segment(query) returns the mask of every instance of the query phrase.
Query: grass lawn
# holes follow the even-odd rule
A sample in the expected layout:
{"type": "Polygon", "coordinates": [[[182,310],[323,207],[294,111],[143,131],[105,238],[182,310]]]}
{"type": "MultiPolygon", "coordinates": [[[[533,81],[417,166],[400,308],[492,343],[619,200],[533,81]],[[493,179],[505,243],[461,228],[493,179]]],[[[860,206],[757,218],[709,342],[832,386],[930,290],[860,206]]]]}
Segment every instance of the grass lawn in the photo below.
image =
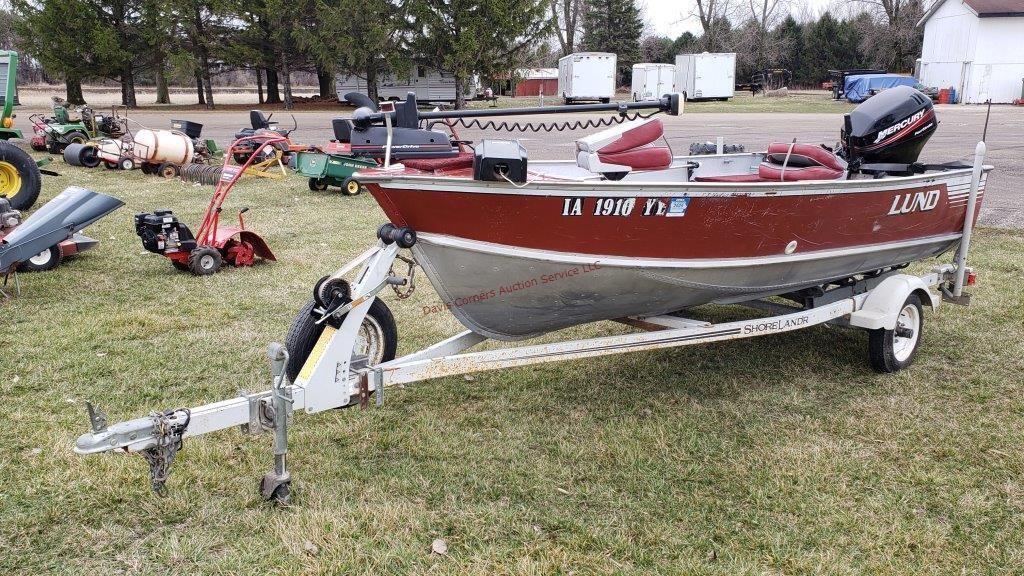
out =
{"type": "MultiPolygon", "coordinates": [[[[234,430],[189,441],[176,460],[166,499],[150,494],[145,461],[134,455],[75,456],[69,448],[88,427],[83,402],[92,398],[117,422],[159,409],[201,404],[269,386],[264,344],[281,339],[316,279],[368,247],[383,216],[370,197],[310,192],[300,177],[277,182],[245,181],[228,200],[225,217],[247,204],[249,227],[265,234],[279,262],[198,278],[175,272],[165,258],[144,252],[131,224],[133,213],[167,207],[195,227],[213,189],[126,173],[71,168],[56,162],[61,177],[46,179],[42,203],[71,183],[118,195],[128,204],[86,231],[102,245],[48,273],[21,275],[23,295],[0,303],[0,381],[6,395],[0,415],[0,574],[630,574],[653,573],[760,574],[1009,574],[1024,566],[1024,295],[1024,233],[987,229],[977,232],[972,263],[980,274],[972,308],[946,306],[929,315],[917,364],[897,375],[874,375],[866,363],[866,333],[820,327],[762,339],[604,358],[430,381],[389,393],[385,408],[297,415],[289,446],[298,497],[291,509],[276,509],[259,498],[256,481],[271,465],[270,437],[249,438],[234,430]],[[447,540],[447,556],[430,554],[434,538],[447,540]]],[[[401,355],[454,333],[458,326],[449,314],[423,314],[439,298],[424,282],[409,301],[385,297],[399,321],[401,355]]],[[[602,324],[570,330],[571,335],[594,336],[618,328],[602,324]]],[[[711,307],[702,313],[716,319],[748,312],[711,307]]]]}

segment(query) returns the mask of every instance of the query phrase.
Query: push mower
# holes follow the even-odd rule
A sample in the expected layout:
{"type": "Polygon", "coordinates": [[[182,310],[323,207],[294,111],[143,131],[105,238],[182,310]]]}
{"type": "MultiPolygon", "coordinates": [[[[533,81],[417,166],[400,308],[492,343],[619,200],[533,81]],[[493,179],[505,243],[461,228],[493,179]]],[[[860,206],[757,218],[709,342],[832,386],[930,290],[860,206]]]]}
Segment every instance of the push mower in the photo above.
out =
{"type": "Polygon", "coordinates": [[[135,228],[146,250],[169,258],[176,269],[202,276],[211,275],[218,271],[225,261],[235,266],[251,266],[257,256],[265,260],[277,260],[261,235],[245,228],[243,215],[249,208],[242,208],[238,214],[238,226],[222,226],[219,220],[223,204],[228,194],[241,177],[258,158],[270,152],[287,141],[283,136],[262,134],[239,139],[228,148],[215,192],[206,210],[200,227],[196,236],[167,209],[135,215],[135,228]],[[241,165],[229,164],[239,149],[253,150],[241,165]]]}

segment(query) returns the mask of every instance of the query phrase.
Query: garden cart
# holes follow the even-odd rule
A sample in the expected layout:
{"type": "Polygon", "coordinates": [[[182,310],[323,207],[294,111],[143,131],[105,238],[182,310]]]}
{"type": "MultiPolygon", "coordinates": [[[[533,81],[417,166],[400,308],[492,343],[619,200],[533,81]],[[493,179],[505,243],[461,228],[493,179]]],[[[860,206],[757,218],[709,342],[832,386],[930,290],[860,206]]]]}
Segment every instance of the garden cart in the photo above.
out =
{"type": "Polygon", "coordinates": [[[166,256],[176,269],[203,276],[216,273],[225,261],[235,266],[251,266],[257,256],[265,260],[276,260],[262,236],[245,228],[243,216],[249,208],[243,208],[238,212],[238,226],[223,226],[220,221],[220,216],[226,197],[238,181],[267,149],[273,149],[287,139],[278,135],[263,134],[240,139],[228,148],[215,192],[207,208],[197,234],[193,234],[187,226],[179,221],[169,209],[134,215],[136,230],[146,250],[166,256]],[[239,148],[253,150],[242,165],[230,165],[239,148]]]}
{"type": "Polygon", "coordinates": [[[351,196],[359,194],[361,190],[361,185],[353,176],[356,171],[365,168],[377,167],[377,162],[371,159],[358,158],[346,155],[329,153],[318,149],[311,150],[297,153],[295,157],[295,168],[298,173],[308,178],[309,189],[313,191],[325,191],[330,186],[340,187],[343,194],[351,196]]]}

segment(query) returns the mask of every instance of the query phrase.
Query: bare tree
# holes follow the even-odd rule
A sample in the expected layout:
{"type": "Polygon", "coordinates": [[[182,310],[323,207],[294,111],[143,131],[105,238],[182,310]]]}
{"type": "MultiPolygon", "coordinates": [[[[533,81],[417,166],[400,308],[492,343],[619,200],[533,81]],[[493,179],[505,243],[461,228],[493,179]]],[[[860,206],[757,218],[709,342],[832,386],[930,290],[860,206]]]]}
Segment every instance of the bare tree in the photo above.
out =
{"type": "Polygon", "coordinates": [[[885,61],[880,63],[893,70],[907,70],[913,67],[913,57],[919,52],[923,33],[916,25],[923,15],[924,8],[921,0],[854,0],[866,6],[872,14],[883,19],[888,26],[886,53],[888,57],[885,61]]]}
{"type": "Polygon", "coordinates": [[[568,55],[575,51],[577,40],[582,34],[583,13],[585,9],[585,0],[551,0],[550,9],[558,39],[560,44],[562,57],[568,55]]]}
{"type": "Polygon", "coordinates": [[[746,24],[743,29],[743,35],[752,68],[759,69],[765,68],[781,59],[783,49],[781,38],[773,33],[773,29],[782,21],[789,12],[791,5],[790,0],[747,0],[748,11],[746,24]]]}
{"type": "Polygon", "coordinates": [[[712,52],[723,50],[725,46],[725,36],[728,31],[729,16],[734,12],[733,0],[695,0],[695,7],[689,16],[695,16],[699,19],[703,32],[701,39],[701,49],[712,52]]]}

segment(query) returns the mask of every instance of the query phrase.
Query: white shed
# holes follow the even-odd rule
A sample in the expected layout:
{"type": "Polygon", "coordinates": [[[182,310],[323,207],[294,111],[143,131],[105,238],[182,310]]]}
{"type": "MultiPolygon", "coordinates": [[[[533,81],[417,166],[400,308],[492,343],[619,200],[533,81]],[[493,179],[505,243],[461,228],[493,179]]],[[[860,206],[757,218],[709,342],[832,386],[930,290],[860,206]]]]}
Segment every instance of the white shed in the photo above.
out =
{"type": "Polygon", "coordinates": [[[1024,0],[935,0],[918,24],[924,27],[924,38],[918,78],[925,86],[956,89],[958,101],[964,103],[982,103],[989,99],[996,103],[1008,103],[1024,96],[1024,46],[1021,42],[1024,37],[1024,0]]]}

